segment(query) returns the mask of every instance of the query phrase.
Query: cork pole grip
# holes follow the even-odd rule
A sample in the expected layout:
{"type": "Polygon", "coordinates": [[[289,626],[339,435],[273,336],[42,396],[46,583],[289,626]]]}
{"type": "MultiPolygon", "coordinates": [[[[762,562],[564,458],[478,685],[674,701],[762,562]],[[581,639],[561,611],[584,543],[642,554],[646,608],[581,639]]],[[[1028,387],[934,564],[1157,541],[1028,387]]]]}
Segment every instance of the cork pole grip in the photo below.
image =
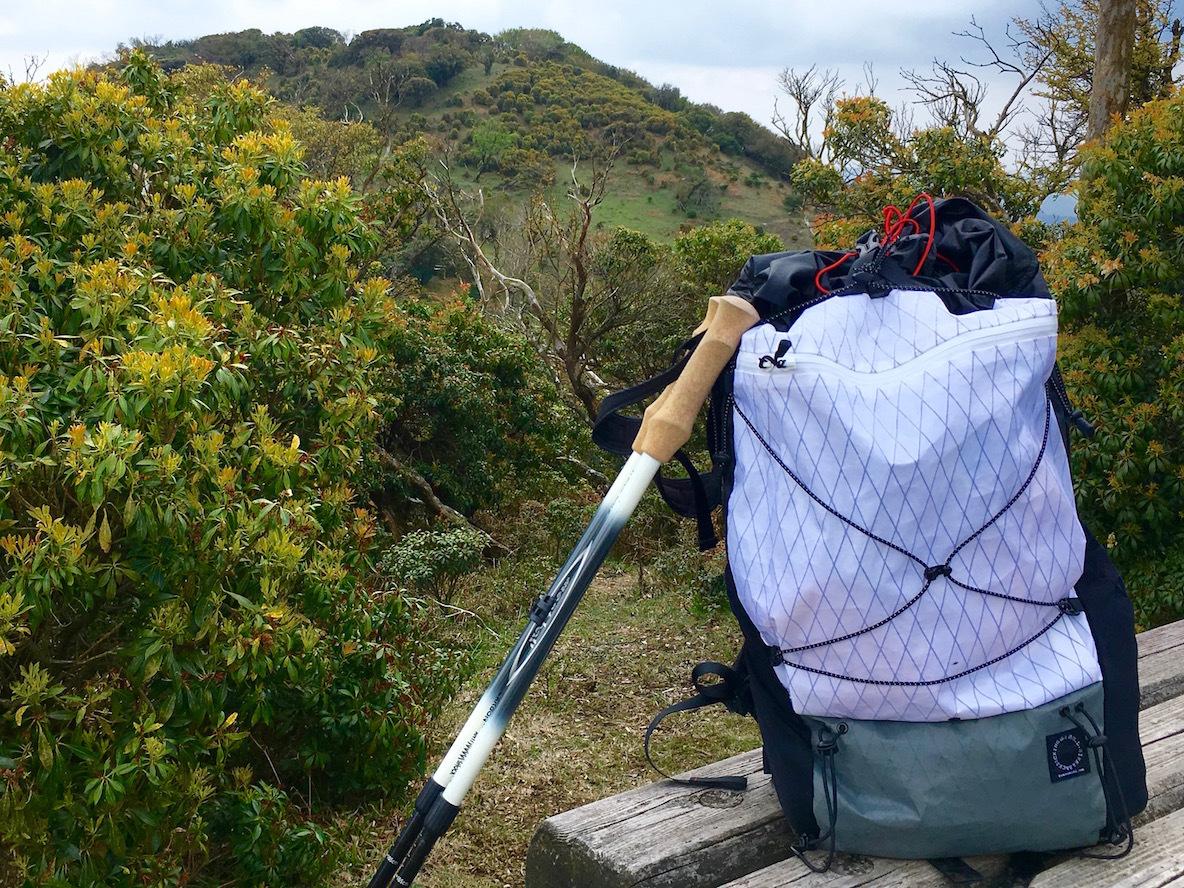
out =
{"type": "MultiPolygon", "coordinates": [[[[644,441],[652,423],[654,413],[658,412],[672,390],[674,386],[667,386],[643,414],[641,426],[632,446],[635,451],[643,452],[640,448],[640,442],[644,441]]],[[[708,300],[708,306],[705,318],[692,332],[692,337],[707,330],[714,318],[718,310],[718,301],[714,298],[708,300]]]]}
{"type": "Polygon", "coordinates": [[[680,375],[645,411],[641,428],[632,445],[634,451],[647,454],[661,463],[668,461],[689,438],[696,418],[714,383],[735,352],[741,337],[759,319],[756,310],[745,300],[731,295],[711,298],[706,318],[696,332],[705,331],[703,338],[680,375]]]}

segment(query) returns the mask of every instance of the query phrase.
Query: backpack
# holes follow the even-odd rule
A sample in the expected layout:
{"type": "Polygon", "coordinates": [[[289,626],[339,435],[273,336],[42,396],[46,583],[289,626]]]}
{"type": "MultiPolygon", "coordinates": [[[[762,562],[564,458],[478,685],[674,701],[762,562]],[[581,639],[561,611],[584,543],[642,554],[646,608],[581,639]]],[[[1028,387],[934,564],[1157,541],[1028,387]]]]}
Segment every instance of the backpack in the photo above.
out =
{"type": "MultiPolygon", "coordinates": [[[[726,588],[745,641],[735,664],[701,663],[692,677],[699,694],[658,714],[645,736],[668,714],[717,702],[756,718],[764,743],[764,765],[796,838],[793,849],[812,869],[827,869],[835,851],[901,858],[942,859],[992,853],[1073,849],[1108,842],[1131,847],[1130,819],[1148,803],[1139,732],[1133,609],[1112,561],[1077,515],[1069,469],[1070,428],[1093,432],[1071,403],[1056,366],[1057,310],[1031,250],[969,200],[921,197],[905,211],[887,209],[884,231],[867,232],[851,250],[777,253],[752,257],[728,292],[751,301],[761,316],[714,387],[707,422],[712,471],[698,474],[686,453],[677,455],[688,477],[658,479],[660,492],[677,512],[697,518],[701,547],[715,544],[711,510],[722,504],[727,542],[726,588]],[[822,861],[804,855],[810,849],[826,849],[822,861]]],[[[605,400],[593,435],[598,444],[625,453],[637,422],[620,411],[666,386],[695,346],[689,341],[671,371],[605,400]]]]}

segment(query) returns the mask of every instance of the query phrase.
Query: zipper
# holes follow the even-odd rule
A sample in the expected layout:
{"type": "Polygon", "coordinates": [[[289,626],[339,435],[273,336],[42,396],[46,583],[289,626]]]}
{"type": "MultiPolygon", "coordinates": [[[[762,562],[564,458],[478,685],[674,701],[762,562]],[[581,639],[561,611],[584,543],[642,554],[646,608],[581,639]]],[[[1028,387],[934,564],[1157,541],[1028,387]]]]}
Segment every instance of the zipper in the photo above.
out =
{"type": "Polygon", "coordinates": [[[804,369],[822,370],[857,384],[884,384],[912,375],[929,366],[940,363],[959,353],[988,345],[1019,342],[1057,334],[1057,319],[1055,314],[1043,317],[1031,318],[964,333],[947,340],[897,366],[880,371],[857,371],[826,357],[810,354],[784,354],[779,366],[771,366],[768,361],[763,369],[758,367],[759,355],[744,355],[755,359],[737,361],[737,371],[750,374],[775,376],[804,369]]]}

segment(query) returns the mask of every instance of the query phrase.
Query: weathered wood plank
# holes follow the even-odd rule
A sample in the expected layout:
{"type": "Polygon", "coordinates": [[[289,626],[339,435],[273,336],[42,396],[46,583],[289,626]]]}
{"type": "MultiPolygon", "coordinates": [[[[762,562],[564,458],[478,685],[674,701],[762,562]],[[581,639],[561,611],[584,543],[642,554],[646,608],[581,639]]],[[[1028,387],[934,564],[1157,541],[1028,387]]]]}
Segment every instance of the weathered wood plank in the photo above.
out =
{"type": "Polygon", "coordinates": [[[1142,707],[1149,707],[1170,698],[1184,694],[1184,620],[1173,623],[1138,635],[1140,690],[1142,707]]]}
{"type": "Polygon", "coordinates": [[[1150,630],[1137,634],[1137,640],[1139,659],[1174,648],[1184,647],[1184,619],[1150,630]]]}
{"type": "MultiPolygon", "coordinates": [[[[856,888],[871,884],[878,888],[947,888],[949,881],[926,862],[872,858],[856,855],[837,855],[831,869],[825,873],[813,873],[794,857],[726,884],[723,888],[856,888]]],[[[1001,857],[970,858],[966,861],[989,880],[994,880],[1006,871],[1005,859],[1001,857]]]]}
{"type": "Polygon", "coordinates": [[[1180,883],[1184,880],[1184,811],[1177,811],[1144,826],[1136,832],[1137,843],[1129,856],[1119,861],[1105,861],[1082,859],[1072,859],[1037,875],[1031,883],[1031,888],[1081,888],[1085,886],[1107,886],[1111,888],[1149,888],[1180,883]]]}
{"type": "Polygon", "coordinates": [[[1177,697],[1142,713],[1140,719],[1140,732],[1147,769],[1149,797],[1147,809],[1135,822],[1140,824],[1161,817],[1184,807],[1184,697],[1177,697]]]}
{"type": "Polygon", "coordinates": [[[768,778],[762,771],[760,750],[754,750],[691,772],[688,776],[747,775],[750,789],[745,794],[716,790],[698,790],[664,781],[548,818],[531,843],[526,862],[527,884],[534,886],[589,886],[625,885],[650,887],[721,883],[731,876],[780,859],[790,836],[768,778]]]}
{"type": "MultiPolygon", "coordinates": [[[[697,776],[746,774],[751,788],[744,794],[690,788],[662,780],[546,819],[533,838],[526,861],[526,884],[531,888],[557,888],[575,885],[590,888],[665,888],[721,885],[785,860],[790,835],[767,776],[762,773],[759,749],[689,772],[697,776]]],[[[1139,635],[1140,677],[1143,707],[1139,725],[1147,759],[1151,799],[1145,820],[1184,806],[1184,695],[1184,621],[1139,635]]],[[[905,862],[869,861],[878,887],[898,884],[892,880],[905,862]]],[[[835,876],[856,881],[804,881],[805,885],[860,886],[864,873],[846,872],[835,876]]],[[[810,875],[797,861],[784,863],[787,878],[797,865],[803,878],[810,875]]],[[[907,869],[900,878],[915,878],[919,870],[907,869]]],[[[862,868],[851,861],[869,860],[849,857],[843,866],[862,868]]]]}

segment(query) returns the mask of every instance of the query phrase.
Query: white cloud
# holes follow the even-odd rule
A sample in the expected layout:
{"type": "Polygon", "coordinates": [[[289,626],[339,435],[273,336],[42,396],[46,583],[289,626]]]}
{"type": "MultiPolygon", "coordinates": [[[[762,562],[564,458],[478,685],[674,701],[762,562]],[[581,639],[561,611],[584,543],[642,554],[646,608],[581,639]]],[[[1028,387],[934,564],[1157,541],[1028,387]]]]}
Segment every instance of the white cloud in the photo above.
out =
{"type": "Polygon", "coordinates": [[[633,69],[654,82],[670,81],[693,99],[747,112],[764,124],[770,120],[777,71],[787,65],[837,67],[852,81],[859,81],[863,61],[875,62],[883,95],[891,101],[899,84],[895,72],[902,65],[925,66],[934,54],[956,55],[960,46],[951,34],[976,14],[982,23],[1001,27],[1008,17],[1029,8],[1033,0],[911,0],[907,3],[878,0],[845,0],[841,5],[810,0],[785,0],[774,6],[760,0],[690,0],[641,3],[636,0],[403,0],[341,0],[329,5],[320,0],[185,0],[173,3],[144,0],[101,0],[87,3],[47,0],[12,5],[0,19],[0,70],[22,72],[25,57],[45,56],[50,68],[92,60],[113,51],[117,44],[136,37],[190,38],[210,33],[256,27],[270,33],[323,24],[350,33],[378,27],[399,27],[439,17],[492,33],[517,26],[552,28],[605,61],[633,69]]]}

